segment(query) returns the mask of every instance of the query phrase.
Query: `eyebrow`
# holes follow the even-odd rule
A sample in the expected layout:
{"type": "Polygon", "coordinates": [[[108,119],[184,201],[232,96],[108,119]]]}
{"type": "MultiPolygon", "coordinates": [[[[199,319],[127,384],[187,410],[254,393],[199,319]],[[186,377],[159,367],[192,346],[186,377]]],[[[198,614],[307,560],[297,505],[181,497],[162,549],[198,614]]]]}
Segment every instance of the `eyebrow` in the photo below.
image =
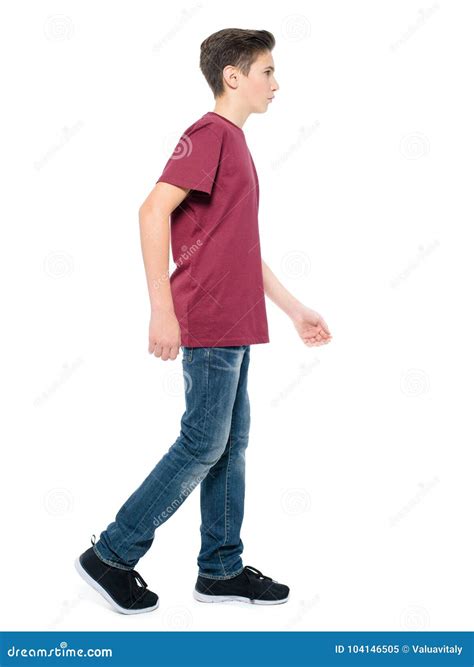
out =
{"type": "Polygon", "coordinates": [[[274,67],[269,65],[270,66],[267,66],[263,69],[272,69],[270,70],[275,71],[275,68],[274,67]]]}

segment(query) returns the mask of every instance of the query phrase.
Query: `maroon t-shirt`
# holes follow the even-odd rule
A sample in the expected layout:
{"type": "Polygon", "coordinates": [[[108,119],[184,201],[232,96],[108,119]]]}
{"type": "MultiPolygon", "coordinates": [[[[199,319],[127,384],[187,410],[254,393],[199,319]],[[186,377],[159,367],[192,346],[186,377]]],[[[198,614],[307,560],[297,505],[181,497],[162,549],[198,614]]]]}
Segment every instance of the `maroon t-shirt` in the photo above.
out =
{"type": "Polygon", "coordinates": [[[162,181],[191,190],[182,203],[171,213],[171,238],[172,254],[176,267],[170,278],[170,283],[175,312],[180,325],[182,346],[194,347],[237,346],[269,342],[258,225],[259,186],[257,173],[242,129],[216,112],[208,112],[185,130],[157,182],[162,181]]]}

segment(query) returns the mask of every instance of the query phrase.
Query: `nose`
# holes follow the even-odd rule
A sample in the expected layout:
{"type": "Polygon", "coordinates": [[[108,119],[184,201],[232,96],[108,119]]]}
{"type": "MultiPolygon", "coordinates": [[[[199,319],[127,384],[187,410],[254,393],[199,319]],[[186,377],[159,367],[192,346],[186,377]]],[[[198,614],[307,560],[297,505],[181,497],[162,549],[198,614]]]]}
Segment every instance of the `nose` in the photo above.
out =
{"type": "Polygon", "coordinates": [[[274,80],[274,84],[272,85],[272,89],[275,91],[279,89],[279,85],[276,80],[275,78],[274,80]]]}

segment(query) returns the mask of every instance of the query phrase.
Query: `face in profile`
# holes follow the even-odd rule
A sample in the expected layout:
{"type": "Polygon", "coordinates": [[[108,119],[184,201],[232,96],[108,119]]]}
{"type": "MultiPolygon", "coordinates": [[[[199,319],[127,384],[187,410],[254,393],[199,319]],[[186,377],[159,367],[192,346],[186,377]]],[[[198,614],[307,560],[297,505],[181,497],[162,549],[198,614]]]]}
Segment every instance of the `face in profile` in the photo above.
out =
{"type": "Polygon", "coordinates": [[[274,71],[275,67],[272,55],[269,50],[258,55],[257,59],[253,63],[247,77],[239,75],[239,92],[246,104],[250,113],[262,113],[266,111],[275,93],[280,88],[274,76],[274,71]]]}

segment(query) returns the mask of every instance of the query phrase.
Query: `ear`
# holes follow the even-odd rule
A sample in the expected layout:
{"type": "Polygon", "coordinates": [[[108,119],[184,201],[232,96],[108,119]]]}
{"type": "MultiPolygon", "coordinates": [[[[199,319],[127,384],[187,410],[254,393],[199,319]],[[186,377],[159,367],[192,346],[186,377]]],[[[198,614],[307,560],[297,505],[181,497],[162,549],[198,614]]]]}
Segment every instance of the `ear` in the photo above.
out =
{"type": "Polygon", "coordinates": [[[234,66],[228,65],[223,70],[223,76],[224,80],[232,89],[236,89],[238,85],[238,71],[234,66]]]}

